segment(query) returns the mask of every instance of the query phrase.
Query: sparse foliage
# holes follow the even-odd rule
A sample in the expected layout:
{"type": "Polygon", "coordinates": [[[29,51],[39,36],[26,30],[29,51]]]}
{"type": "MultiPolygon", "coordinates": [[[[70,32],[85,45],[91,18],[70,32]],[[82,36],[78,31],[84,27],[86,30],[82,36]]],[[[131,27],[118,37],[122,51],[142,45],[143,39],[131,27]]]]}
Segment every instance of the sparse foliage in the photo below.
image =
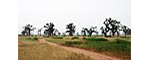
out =
{"type": "Polygon", "coordinates": [[[71,35],[72,37],[75,32],[75,28],[76,26],[72,24],[74,23],[69,23],[66,27],[67,30],[66,33],[69,33],[70,37],[71,35]]]}
{"type": "Polygon", "coordinates": [[[51,21],[50,23],[46,23],[46,25],[44,25],[44,28],[46,28],[44,32],[45,35],[52,36],[55,29],[54,30],[54,25],[51,21]]]}

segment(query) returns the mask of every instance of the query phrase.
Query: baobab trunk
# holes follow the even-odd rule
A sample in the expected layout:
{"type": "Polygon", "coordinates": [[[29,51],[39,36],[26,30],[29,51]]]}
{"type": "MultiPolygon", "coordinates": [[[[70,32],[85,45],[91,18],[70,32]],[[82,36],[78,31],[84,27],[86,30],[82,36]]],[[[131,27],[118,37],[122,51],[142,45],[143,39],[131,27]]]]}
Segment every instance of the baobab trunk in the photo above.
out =
{"type": "Polygon", "coordinates": [[[71,36],[73,36],[73,34],[71,33],[68,34],[71,36]]]}

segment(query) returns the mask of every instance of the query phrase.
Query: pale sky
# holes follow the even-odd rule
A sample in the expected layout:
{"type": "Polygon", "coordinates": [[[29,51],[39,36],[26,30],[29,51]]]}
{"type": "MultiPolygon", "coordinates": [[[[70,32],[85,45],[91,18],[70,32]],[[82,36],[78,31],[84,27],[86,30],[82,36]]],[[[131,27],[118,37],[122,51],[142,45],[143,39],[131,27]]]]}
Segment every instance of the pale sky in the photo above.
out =
{"type": "Polygon", "coordinates": [[[118,21],[122,21],[120,22],[124,25],[126,25],[131,28],[131,1],[129,0],[19,0],[19,4],[18,9],[19,9],[18,22],[18,33],[20,34],[23,29],[21,28],[24,26],[29,23],[33,25],[34,27],[39,28],[43,28],[43,27],[46,23],[53,22],[55,26],[61,33],[66,31],[66,25],[69,23],[74,23],[75,26],[76,24],[76,32],[78,32],[80,33],[82,28],[84,27],[89,28],[92,26],[96,26],[98,27],[97,29],[100,34],[100,28],[103,24],[103,21],[107,18],[112,17],[112,19],[116,19],[118,21]]]}

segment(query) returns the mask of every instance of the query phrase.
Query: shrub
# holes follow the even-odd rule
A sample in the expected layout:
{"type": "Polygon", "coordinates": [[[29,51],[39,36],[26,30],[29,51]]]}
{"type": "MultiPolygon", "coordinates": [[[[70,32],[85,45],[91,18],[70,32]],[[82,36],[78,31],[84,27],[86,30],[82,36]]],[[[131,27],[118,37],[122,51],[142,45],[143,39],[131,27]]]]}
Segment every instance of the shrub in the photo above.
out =
{"type": "Polygon", "coordinates": [[[82,44],[82,42],[80,41],[66,41],[65,45],[68,46],[72,46],[76,44],[82,44]]]}
{"type": "Polygon", "coordinates": [[[128,41],[119,39],[115,39],[114,42],[115,43],[130,43],[128,41]]]}
{"type": "Polygon", "coordinates": [[[27,38],[25,39],[27,40],[31,40],[31,38],[29,37],[27,38]]]}
{"type": "Polygon", "coordinates": [[[84,40],[91,41],[109,41],[107,39],[103,38],[83,38],[84,40]]]}
{"type": "Polygon", "coordinates": [[[38,38],[36,37],[34,37],[33,40],[38,40],[38,38]]]}
{"type": "Polygon", "coordinates": [[[73,37],[70,39],[80,39],[77,37],[73,37]]]}
{"type": "Polygon", "coordinates": [[[54,39],[63,39],[63,37],[51,37],[54,39]]]}

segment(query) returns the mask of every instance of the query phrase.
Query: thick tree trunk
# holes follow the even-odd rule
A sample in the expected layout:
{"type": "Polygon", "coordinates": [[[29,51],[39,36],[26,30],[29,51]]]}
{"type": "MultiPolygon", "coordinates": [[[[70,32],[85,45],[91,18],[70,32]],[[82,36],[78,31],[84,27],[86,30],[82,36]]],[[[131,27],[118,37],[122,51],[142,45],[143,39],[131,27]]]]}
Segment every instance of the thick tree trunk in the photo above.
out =
{"type": "Polygon", "coordinates": [[[126,38],[126,34],[125,32],[125,36],[126,38]]]}
{"type": "Polygon", "coordinates": [[[72,36],[74,35],[70,32],[69,35],[72,36]]]}
{"type": "Polygon", "coordinates": [[[115,34],[116,33],[112,33],[113,38],[115,34]]]}
{"type": "Polygon", "coordinates": [[[107,37],[107,33],[104,33],[104,36],[107,37]]]}

